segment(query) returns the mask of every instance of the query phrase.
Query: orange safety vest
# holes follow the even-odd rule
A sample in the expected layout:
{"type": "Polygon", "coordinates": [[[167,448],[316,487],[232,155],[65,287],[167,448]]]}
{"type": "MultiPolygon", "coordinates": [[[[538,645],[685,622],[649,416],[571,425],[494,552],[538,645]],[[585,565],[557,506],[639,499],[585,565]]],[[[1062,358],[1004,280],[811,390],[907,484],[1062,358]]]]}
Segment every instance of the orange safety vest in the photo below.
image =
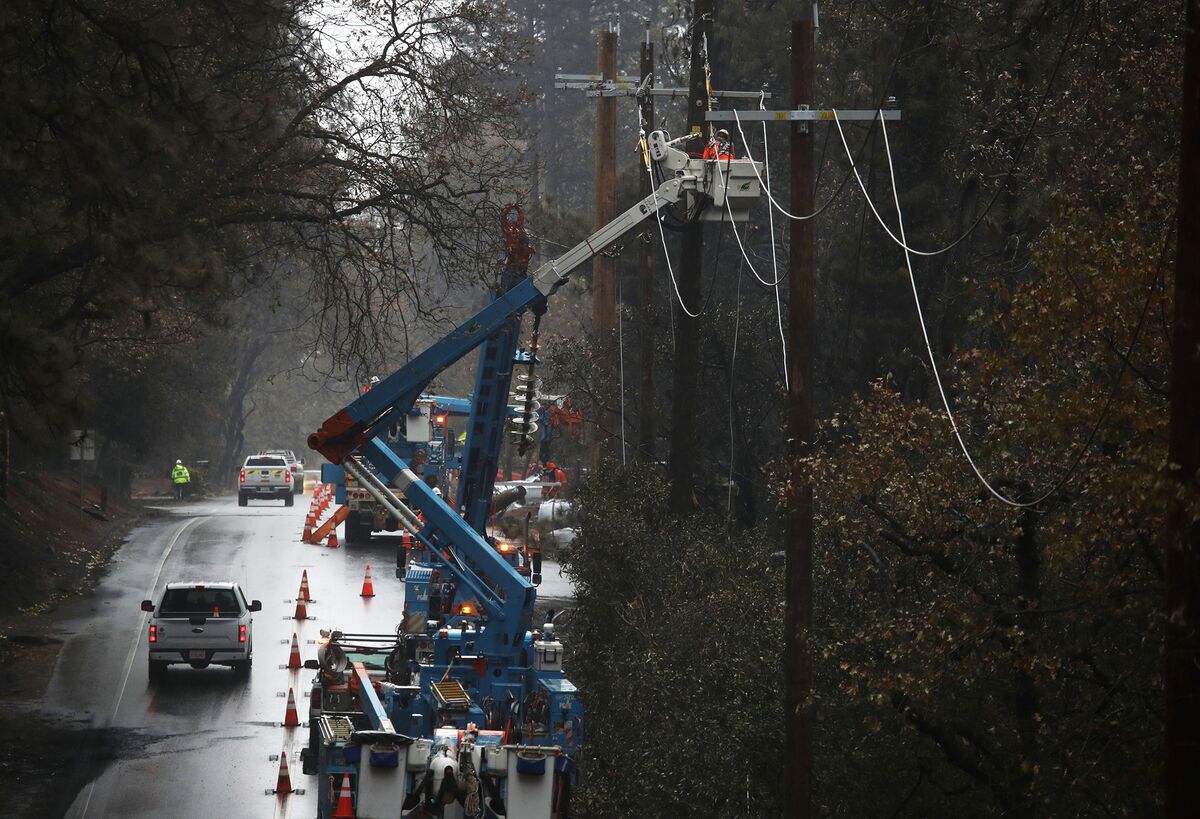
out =
{"type": "Polygon", "coordinates": [[[731,143],[722,141],[714,138],[709,141],[704,150],[703,155],[703,159],[708,160],[720,160],[725,161],[735,159],[734,149],[731,143]]]}

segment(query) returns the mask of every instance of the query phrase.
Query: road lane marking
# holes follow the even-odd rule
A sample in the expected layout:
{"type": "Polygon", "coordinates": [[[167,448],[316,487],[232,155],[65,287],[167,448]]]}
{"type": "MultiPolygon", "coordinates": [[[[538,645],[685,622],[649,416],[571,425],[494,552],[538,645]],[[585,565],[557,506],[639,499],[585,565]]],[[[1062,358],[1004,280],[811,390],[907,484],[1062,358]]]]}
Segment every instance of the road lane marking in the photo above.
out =
{"type": "MultiPolygon", "coordinates": [[[[143,611],[126,659],[122,681],[114,699],[111,711],[102,727],[110,727],[115,720],[125,693],[136,654],[146,627],[149,613],[143,611]]],[[[205,516],[192,518],[184,523],[171,538],[160,560],[153,580],[145,599],[153,599],[154,593],[158,587],[165,564],[178,541],[187,530],[197,523],[205,519],[205,516]]],[[[98,777],[89,783],[87,796],[80,815],[80,819],[86,818],[98,777]]]]}

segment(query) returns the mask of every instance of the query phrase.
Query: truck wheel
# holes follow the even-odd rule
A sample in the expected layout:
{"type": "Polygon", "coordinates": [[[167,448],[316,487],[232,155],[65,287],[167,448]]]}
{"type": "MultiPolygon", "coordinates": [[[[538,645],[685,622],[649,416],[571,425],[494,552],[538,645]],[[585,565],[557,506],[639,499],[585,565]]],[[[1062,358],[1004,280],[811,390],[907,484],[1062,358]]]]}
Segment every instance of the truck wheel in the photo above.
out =
{"type": "Polygon", "coordinates": [[[160,661],[149,661],[148,666],[148,679],[151,681],[157,681],[161,680],[165,673],[168,664],[160,661]]]}
{"type": "Polygon", "coordinates": [[[292,507],[294,504],[294,496],[290,493],[284,497],[284,505],[287,507],[292,507]]]}
{"type": "Polygon", "coordinates": [[[238,500],[238,505],[245,508],[248,504],[248,500],[247,496],[243,493],[239,493],[238,500]]]}
{"type": "Polygon", "coordinates": [[[232,663],[233,669],[236,676],[245,679],[250,677],[252,666],[252,658],[245,661],[240,661],[232,663]]]}
{"type": "Polygon", "coordinates": [[[370,526],[348,519],[347,520],[345,526],[347,543],[356,545],[369,543],[371,539],[371,535],[372,531],[370,526]]]}

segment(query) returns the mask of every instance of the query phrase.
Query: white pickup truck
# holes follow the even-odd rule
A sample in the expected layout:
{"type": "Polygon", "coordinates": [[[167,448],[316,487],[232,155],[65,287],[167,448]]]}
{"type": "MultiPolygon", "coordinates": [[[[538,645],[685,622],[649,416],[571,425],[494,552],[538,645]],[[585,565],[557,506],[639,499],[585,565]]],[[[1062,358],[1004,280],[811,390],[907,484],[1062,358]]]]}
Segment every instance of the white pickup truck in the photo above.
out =
{"type": "Polygon", "coordinates": [[[291,470],[284,457],[277,455],[257,455],[246,458],[240,473],[238,499],[239,506],[247,506],[250,498],[269,499],[282,499],[285,506],[293,506],[293,478],[291,470]]]}
{"type": "Polygon", "coordinates": [[[158,680],[171,663],[186,663],[195,668],[204,668],[212,664],[231,666],[241,677],[249,676],[252,663],[252,613],[262,609],[261,601],[247,599],[236,582],[215,582],[168,583],[159,601],[143,600],[141,609],[152,614],[147,628],[149,653],[148,674],[150,680],[158,680]]]}

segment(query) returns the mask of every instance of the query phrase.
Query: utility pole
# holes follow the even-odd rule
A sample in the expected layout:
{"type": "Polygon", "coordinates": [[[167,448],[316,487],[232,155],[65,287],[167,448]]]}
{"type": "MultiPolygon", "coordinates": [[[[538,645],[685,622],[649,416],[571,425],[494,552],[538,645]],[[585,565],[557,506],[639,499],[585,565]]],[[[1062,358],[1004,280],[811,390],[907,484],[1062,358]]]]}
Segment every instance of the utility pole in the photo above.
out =
{"type": "MultiPolygon", "coordinates": [[[[669,506],[673,512],[688,512],[694,509],[693,493],[696,459],[695,420],[699,351],[699,319],[690,317],[682,308],[675,311],[675,354],[668,472],[670,480],[669,506]]],[[[714,0],[694,0],[688,102],[688,130],[703,139],[707,127],[705,117],[709,106],[708,85],[706,75],[706,50],[713,38],[714,0]]],[[[701,274],[703,247],[703,223],[696,219],[690,221],[683,230],[680,262],[677,269],[679,297],[686,309],[696,312],[700,308],[701,274]]]]}
{"type": "MultiPolygon", "coordinates": [[[[815,427],[814,416],[815,359],[813,323],[814,259],[813,220],[791,221],[789,323],[791,354],[788,358],[789,397],[786,451],[788,486],[786,526],[785,687],[786,739],[785,743],[786,803],[793,818],[812,816],[813,733],[814,721],[812,702],[813,666],[811,644],[813,609],[812,557],[814,536],[812,487],[802,461],[811,451],[815,427]]],[[[798,110],[813,107],[814,10],[810,2],[802,3],[800,18],[791,25],[791,76],[792,108],[798,110]]],[[[797,215],[814,212],[814,158],[813,123],[795,121],[791,127],[791,212],[797,215]]]]}
{"type": "MultiPolygon", "coordinates": [[[[653,461],[656,436],[656,397],[654,385],[653,338],[651,310],[654,302],[653,269],[655,229],[648,229],[643,244],[638,292],[639,312],[643,330],[639,335],[639,408],[637,456],[653,461]]],[[[654,58],[647,20],[644,41],[641,45],[640,75],[612,77],[603,74],[578,74],[556,73],[554,88],[583,90],[587,97],[603,98],[634,97],[640,105],[645,126],[652,129],[655,123],[654,97],[679,98],[692,96],[692,88],[655,87],[653,78],[654,58]]],[[[709,90],[708,97],[719,99],[736,98],[745,99],[771,98],[771,93],[764,91],[709,90]]],[[[639,165],[642,196],[650,195],[651,184],[644,165],[639,165]]],[[[701,111],[708,106],[702,103],[701,111]]]]}
{"type": "MultiPolygon", "coordinates": [[[[641,333],[639,335],[639,368],[640,374],[637,452],[641,460],[653,462],[655,434],[654,345],[653,321],[654,293],[654,266],[653,231],[647,227],[642,244],[641,265],[638,294],[641,333]]],[[[641,85],[653,84],[654,53],[650,35],[650,23],[647,19],[644,39],[641,44],[639,68],[641,85]]],[[[637,158],[642,198],[650,195],[652,188],[640,151],[637,158]]],[[[642,105],[642,117],[646,130],[654,127],[654,97],[649,95],[642,105]]]]}
{"type": "MultiPolygon", "coordinates": [[[[805,457],[811,453],[815,435],[814,402],[815,387],[814,278],[815,263],[813,221],[792,219],[789,255],[788,418],[785,451],[787,463],[784,671],[785,715],[785,797],[789,818],[806,819],[813,814],[813,659],[812,655],[814,507],[813,490],[803,465],[805,457]]],[[[712,111],[706,116],[709,121],[791,123],[790,209],[794,215],[814,213],[814,136],[816,123],[833,121],[833,111],[814,108],[814,61],[817,9],[812,0],[804,0],[791,32],[792,63],[791,68],[792,111],[712,111]]],[[[842,121],[900,120],[900,111],[891,109],[885,111],[839,110],[836,116],[842,121]]]]}
{"type": "Polygon", "coordinates": [[[1188,0],[1186,10],[1179,190],[1171,380],[1168,463],[1171,491],[1166,537],[1165,664],[1165,731],[1166,815],[1172,819],[1194,816],[1200,801],[1200,524],[1190,516],[1200,489],[1200,0],[1188,0]]]}
{"type": "MultiPolygon", "coordinates": [[[[616,99],[602,97],[597,99],[597,116],[595,129],[594,202],[594,229],[599,230],[616,216],[616,99]]],[[[615,261],[609,256],[600,253],[594,257],[592,284],[593,306],[593,334],[601,349],[608,350],[616,323],[616,302],[615,261]]],[[[593,408],[593,418],[590,426],[590,464],[593,474],[597,471],[617,423],[624,423],[620,414],[602,408],[597,400],[593,408]]],[[[605,80],[616,80],[617,32],[609,30],[597,33],[597,70],[605,80]]],[[[614,372],[613,355],[605,353],[599,365],[605,374],[614,372]]]]}
{"type": "Polygon", "coordinates": [[[9,482],[11,471],[10,433],[7,415],[4,411],[0,409],[0,501],[7,501],[9,490],[9,482]]]}

